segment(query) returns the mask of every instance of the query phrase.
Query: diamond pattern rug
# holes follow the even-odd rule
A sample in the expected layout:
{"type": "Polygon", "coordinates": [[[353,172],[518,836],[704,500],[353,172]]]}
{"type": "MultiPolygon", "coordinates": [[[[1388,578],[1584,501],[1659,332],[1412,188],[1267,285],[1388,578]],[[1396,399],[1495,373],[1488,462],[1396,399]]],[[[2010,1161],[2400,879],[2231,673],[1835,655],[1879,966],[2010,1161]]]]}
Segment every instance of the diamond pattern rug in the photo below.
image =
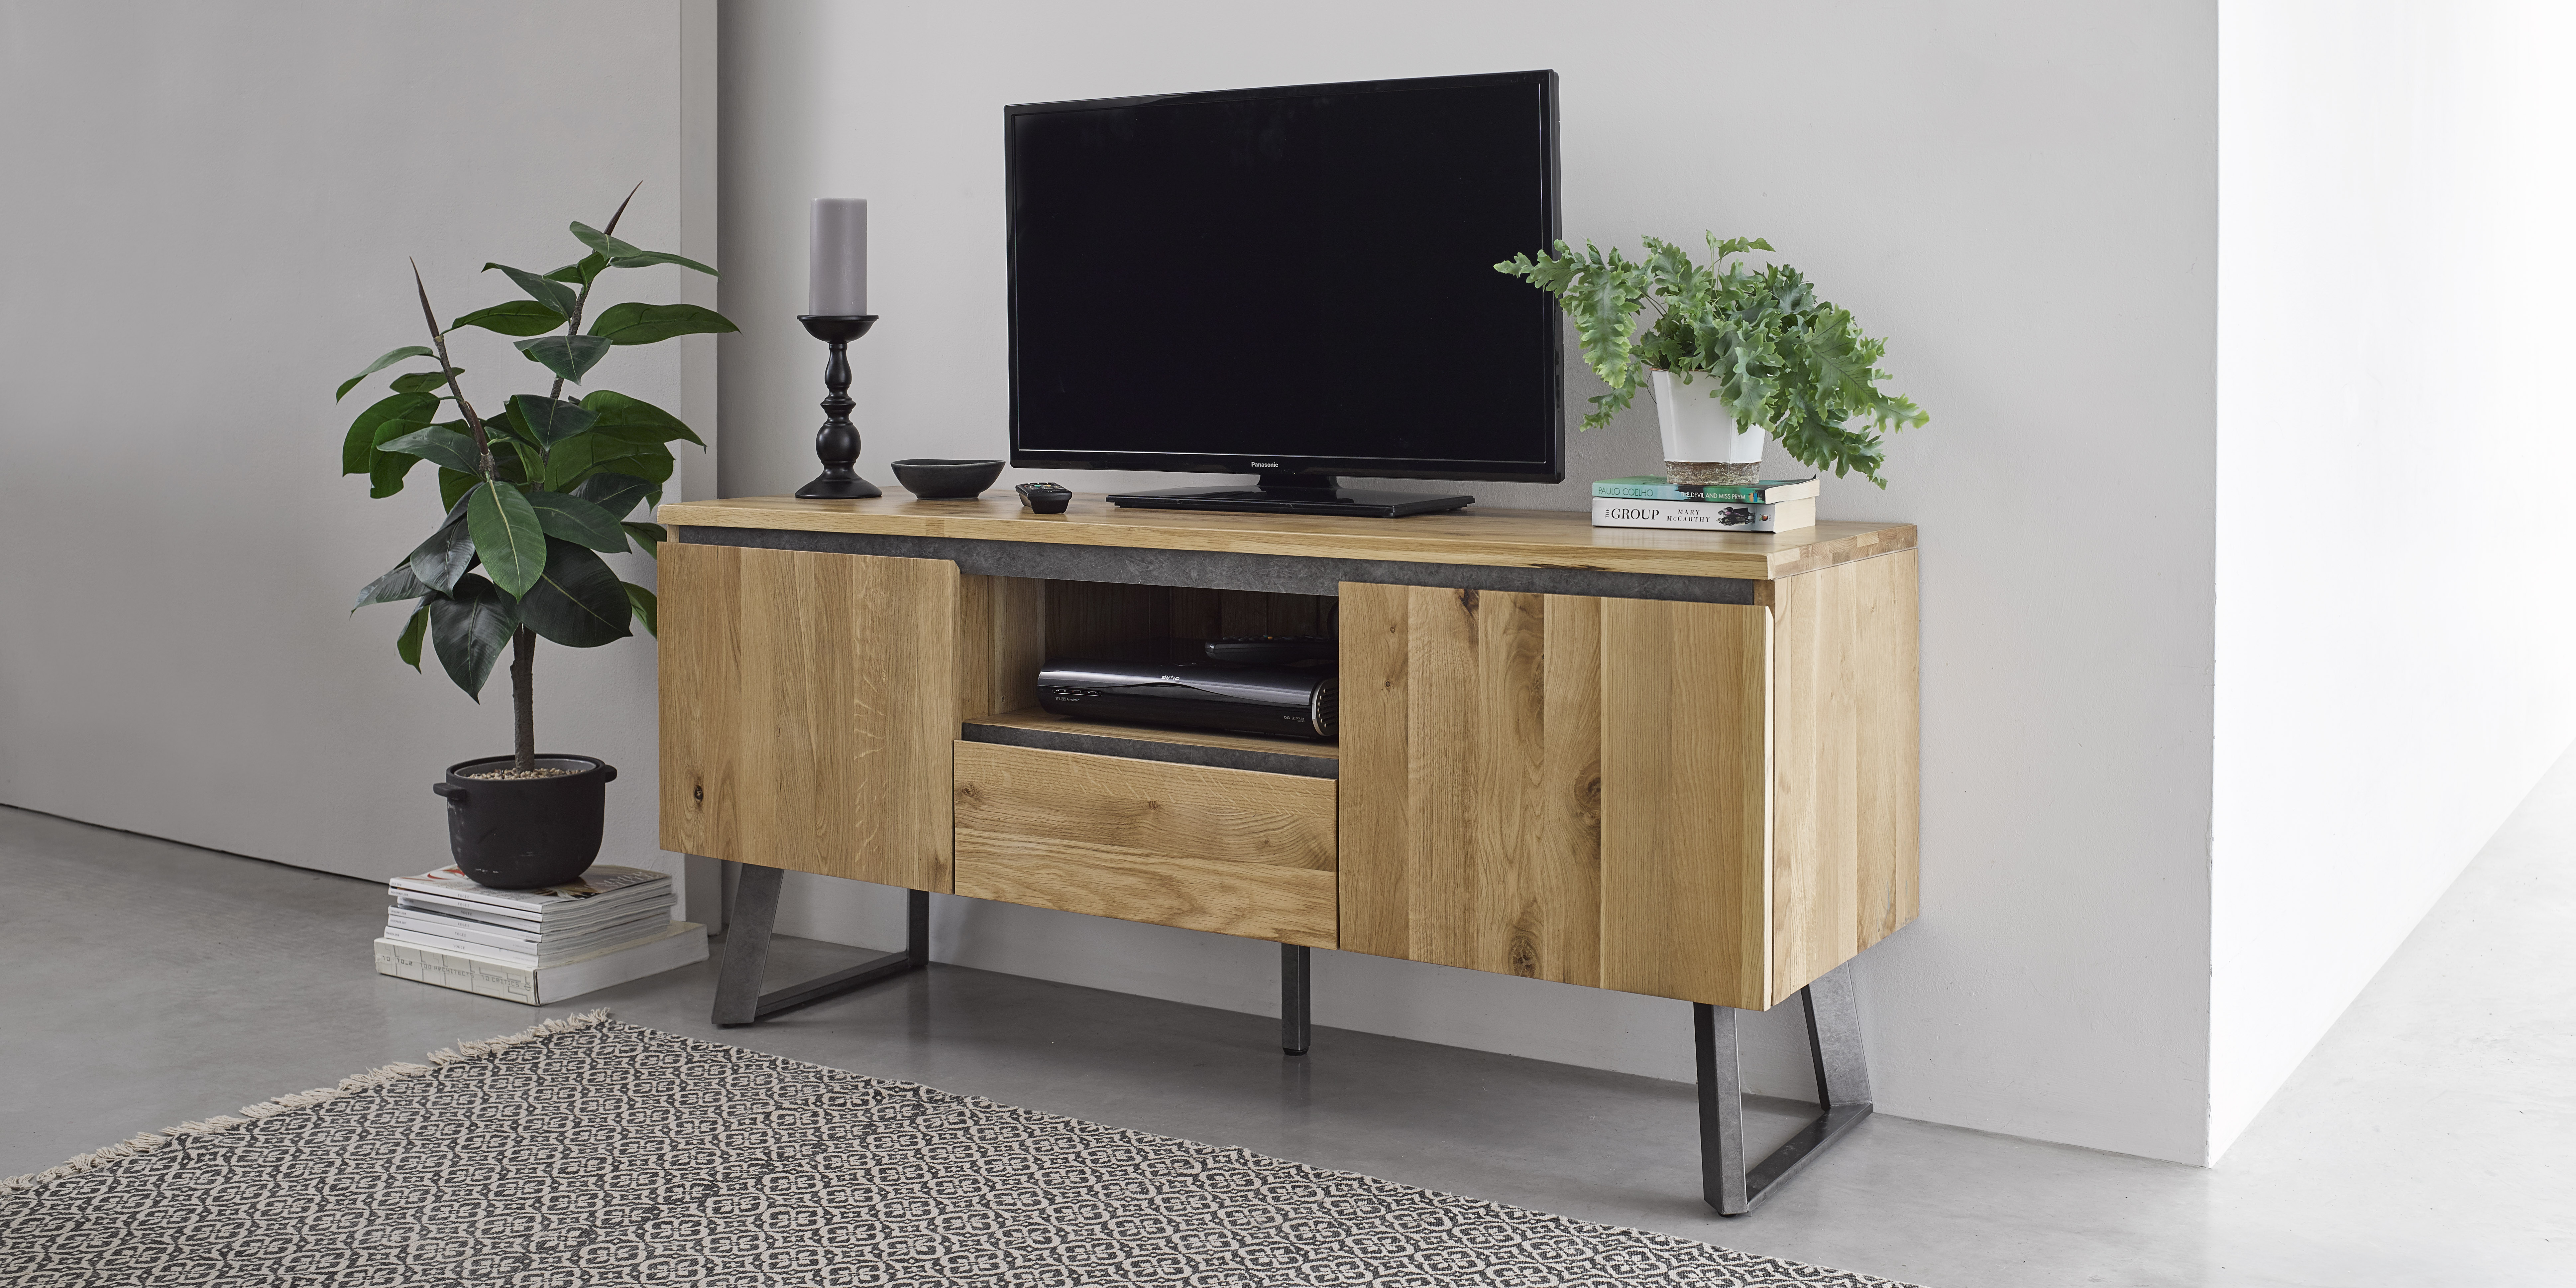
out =
{"type": "Polygon", "coordinates": [[[626,1025],[596,1011],[210,1120],[136,1138],[36,1175],[0,1182],[0,1285],[494,1286],[679,1285],[701,1288],[787,1285],[1266,1288],[1275,1285],[1550,1288],[1562,1285],[1889,1286],[1888,1281],[1484,1202],[1227,1149],[1128,1131],[626,1025]]]}

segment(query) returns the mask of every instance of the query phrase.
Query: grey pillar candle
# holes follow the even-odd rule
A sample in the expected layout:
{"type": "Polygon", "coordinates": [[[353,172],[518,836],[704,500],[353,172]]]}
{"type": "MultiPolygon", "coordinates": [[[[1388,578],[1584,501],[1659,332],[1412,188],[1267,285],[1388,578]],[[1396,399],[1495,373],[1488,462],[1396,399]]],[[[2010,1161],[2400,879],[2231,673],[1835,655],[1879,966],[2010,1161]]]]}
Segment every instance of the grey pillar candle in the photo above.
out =
{"type": "Polygon", "coordinates": [[[866,199],[818,197],[812,200],[810,218],[810,273],[809,314],[815,316],[860,316],[866,314],[866,199]]]}

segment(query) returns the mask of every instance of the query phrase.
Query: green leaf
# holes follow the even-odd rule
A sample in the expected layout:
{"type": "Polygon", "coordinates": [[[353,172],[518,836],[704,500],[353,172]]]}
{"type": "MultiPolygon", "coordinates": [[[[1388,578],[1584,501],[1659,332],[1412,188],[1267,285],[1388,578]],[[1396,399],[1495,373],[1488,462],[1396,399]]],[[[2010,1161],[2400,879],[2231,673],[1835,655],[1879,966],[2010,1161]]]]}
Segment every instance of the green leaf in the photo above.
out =
{"type": "Polygon", "coordinates": [[[430,610],[425,600],[410,617],[396,641],[398,657],[419,672],[421,648],[430,621],[430,610]]]}
{"type": "Polygon", "coordinates": [[[499,414],[484,418],[487,434],[497,425],[503,437],[535,445],[534,433],[512,403],[505,401],[499,414]]]}
{"type": "Polygon", "coordinates": [[[468,491],[482,481],[478,475],[441,467],[438,472],[438,481],[442,505],[452,510],[463,501],[468,491]]]}
{"type": "Polygon", "coordinates": [[[606,553],[625,553],[630,547],[618,519],[594,503],[576,496],[532,489],[524,495],[537,515],[544,533],[606,553]]]}
{"type": "Polygon", "coordinates": [[[433,393],[449,384],[451,378],[462,373],[462,368],[448,368],[441,372],[421,372],[407,373],[394,379],[389,386],[393,391],[400,393],[433,393]]]}
{"type": "Polygon", "coordinates": [[[736,332],[740,328],[715,311],[689,304],[653,305],[627,301],[610,307],[597,317],[589,333],[618,345],[649,344],[687,334],[736,332]]]}
{"type": "Polygon", "coordinates": [[[361,412],[351,425],[343,444],[343,475],[369,472],[374,466],[374,453],[379,440],[378,431],[388,424],[396,422],[427,423],[435,413],[439,401],[435,397],[420,393],[397,393],[379,401],[361,412]]]}
{"type": "Polygon", "coordinates": [[[520,394],[509,399],[510,409],[540,444],[548,447],[589,430],[598,418],[583,405],[566,400],[550,399],[542,395],[520,394]]]}
{"type": "Polygon", "coordinates": [[[561,267],[544,275],[549,280],[587,286],[610,265],[606,256],[594,253],[573,264],[561,267]]]}
{"type": "Polygon", "coordinates": [[[594,432],[570,439],[554,448],[546,463],[546,485],[551,491],[570,492],[594,472],[608,472],[634,476],[656,484],[668,481],[675,469],[675,461],[666,447],[657,443],[637,443],[594,432]]]}
{"type": "MultiPolygon", "coordinates": [[[[378,451],[374,455],[370,470],[370,498],[379,499],[398,494],[406,484],[408,472],[419,463],[420,458],[405,453],[378,451]]],[[[388,431],[400,431],[407,428],[406,423],[387,426],[388,431]]]]}
{"type": "Polygon", "coordinates": [[[607,355],[612,342],[599,336],[549,336],[543,338],[513,342],[529,359],[543,365],[565,380],[578,383],[583,375],[607,355]]]}
{"type": "Polygon", "coordinates": [[[678,418],[653,405],[612,390],[595,390],[582,399],[582,406],[597,416],[597,428],[632,441],[668,442],[677,439],[704,446],[703,441],[678,418]]]}
{"type": "Polygon", "coordinates": [[[483,271],[499,268],[531,296],[535,301],[563,317],[570,317],[579,306],[577,292],[564,284],[552,281],[541,275],[500,264],[487,262],[483,271]]]}
{"type": "Polygon", "coordinates": [[[567,315],[535,300],[517,300],[472,312],[451,321],[451,331],[471,326],[480,327],[510,336],[533,336],[545,333],[565,324],[567,315]]]}
{"type": "Polygon", "coordinates": [[[658,637],[657,619],[658,603],[655,592],[629,582],[623,584],[634,618],[642,622],[647,633],[658,637]]]}
{"type": "MultiPolygon", "coordinates": [[[[335,396],[336,403],[352,388],[366,377],[394,363],[411,357],[424,356],[435,356],[434,351],[426,347],[414,345],[395,349],[380,357],[359,373],[340,385],[335,396]]],[[[359,471],[350,470],[343,473],[353,473],[359,471]]]]}
{"type": "Polygon", "coordinates": [[[611,266],[621,268],[636,268],[667,264],[677,265],[712,276],[720,276],[714,268],[693,260],[674,254],[659,252],[642,252],[637,254],[612,258],[610,262],[611,266]]]}
{"type": "Polygon", "coordinates": [[[350,611],[373,604],[417,599],[432,593],[432,589],[416,577],[407,559],[361,589],[350,611]]]}
{"type": "Polygon", "coordinates": [[[496,459],[496,471],[503,483],[532,484],[540,482],[544,477],[546,462],[542,449],[521,439],[506,440],[512,451],[508,457],[496,459]]]}
{"type": "Polygon", "coordinates": [[[644,251],[630,243],[576,222],[569,226],[575,236],[592,249],[594,256],[606,256],[608,265],[621,268],[635,268],[665,264],[675,264],[714,276],[719,275],[713,268],[675,254],[644,251]]]}
{"type": "Polygon", "coordinates": [[[439,425],[430,425],[413,430],[380,444],[380,450],[401,453],[435,462],[443,468],[470,473],[479,473],[480,453],[467,435],[439,425]]]}
{"type": "Polygon", "coordinates": [[[624,474],[603,472],[591,476],[576,488],[573,494],[590,501],[609,513],[622,519],[633,512],[638,502],[658,491],[657,485],[649,480],[624,474]]]}
{"type": "Polygon", "coordinates": [[[518,604],[483,577],[467,573],[448,596],[430,599],[430,637],[444,669],[456,684],[479,702],[479,695],[495,665],[521,623],[518,604]]]}
{"type": "Polygon", "coordinates": [[[668,540],[667,530],[655,523],[624,522],[621,526],[628,536],[650,557],[658,558],[658,545],[668,540]]]}
{"type": "Polygon", "coordinates": [[[566,540],[548,539],[543,574],[519,602],[524,622],[543,637],[569,647],[595,647],[629,635],[631,608],[620,581],[596,552],[566,540]]]}
{"type": "Polygon", "coordinates": [[[473,542],[493,582],[514,598],[524,598],[543,571],[546,554],[542,528],[532,506],[516,487],[485,482],[467,495],[468,519],[473,542]]]}
{"type": "Polygon", "coordinates": [[[569,225],[570,231],[596,254],[608,257],[613,261],[616,257],[643,254],[640,248],[576,221],[569,225]]]}
{"type": "Polygon", "coordinates": [[[452,505],[440,527],[407,557],[405,565],[420,582],[442,593],[452,592],[459,579],[470,569],[476,554],[469,530],[467,507],[460,503],[452,505]]]}

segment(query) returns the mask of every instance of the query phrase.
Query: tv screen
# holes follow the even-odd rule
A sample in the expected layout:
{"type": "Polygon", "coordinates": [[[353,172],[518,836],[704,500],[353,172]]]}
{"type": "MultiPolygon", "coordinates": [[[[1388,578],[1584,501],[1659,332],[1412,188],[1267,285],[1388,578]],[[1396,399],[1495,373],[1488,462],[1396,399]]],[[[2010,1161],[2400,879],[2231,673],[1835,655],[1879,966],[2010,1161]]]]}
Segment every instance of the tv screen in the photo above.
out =
{"type": "Polygon", "coordinates": [[[1556,238],[1554,73],[1544,71],[1012,106],[1006,109],[1014,464],[1075,467],[1557,481],[1564,477],[1559,322],[1547,297],[1491,266],[1556,238]]]}

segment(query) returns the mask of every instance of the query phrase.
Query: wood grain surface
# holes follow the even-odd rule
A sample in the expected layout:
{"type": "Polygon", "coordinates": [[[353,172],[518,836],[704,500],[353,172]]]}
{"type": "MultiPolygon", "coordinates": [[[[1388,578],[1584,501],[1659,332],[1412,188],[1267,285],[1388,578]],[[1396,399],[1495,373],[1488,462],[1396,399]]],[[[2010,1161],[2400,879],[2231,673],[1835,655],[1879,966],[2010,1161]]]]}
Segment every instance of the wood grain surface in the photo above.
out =
{"type": "Polygon", "coordinates": [[[951,808],[948,749],[957,729],[960,586],[955,564],[938,561],[666,543],[660,558],[661,823],[663,848],[748,863],[928,890],[950,890],[951,808]]]}
{"type": "Polygon", "coordinates": [[[958,719],[966,720],[1031,706],[1037,701],[1036,676],[1045,658],[1044,623],[1050,583],[1036,579],[964,575],[960,576],[960,656],[956,672],[959,689],[958,719]]]}
{"type": "Polygon", "coordinates": [[[1771,610],[1759,607],[1616,599],[1603,601],[1601,866],[1603,935],[1601,986],[1761,1011],[1773,1002],[1769,981],[1771,610]]]}
{"type": "Polygon", "coordinates": [[[1328,780],[959,741],[954,743],[957,894],[1325,948],[1335,945],[1335,784],[1328,780]]]}
{"type": "Polygon", "coordinates": [[[1346,583],[1342,588],[1343,692],[1342,947],[1362,952],[1577,984],[1599,981],[1600,599],[1346,583]]]}
{"type": "Polygon", "coordinates": [[[1917,559],[1908,551],[1781,582],[1775,607],[1774,664],[1775,741],[1771,1000],[1774,1004],[1915,918],[1919,910],[1919,712],[1917,559]]]}
{"type": "Polygon", "coordinates": [[[768,497],[663,504],[656,515],[666,525],[867,533],[1080,545],[1543,568],[1563,568],[1748,579],[1784,577],[1913,546],[1912,525],[1832,520],[1786,534],[1713,533],[1591,527],[1586,512],[1486,509],[1389,519],[1118,509],[1096,495],[1082,495],[1061,515],[1038,515],[1020,508],[1016,499],[929,501],[897,497],[844,501],[768,497]]]}

